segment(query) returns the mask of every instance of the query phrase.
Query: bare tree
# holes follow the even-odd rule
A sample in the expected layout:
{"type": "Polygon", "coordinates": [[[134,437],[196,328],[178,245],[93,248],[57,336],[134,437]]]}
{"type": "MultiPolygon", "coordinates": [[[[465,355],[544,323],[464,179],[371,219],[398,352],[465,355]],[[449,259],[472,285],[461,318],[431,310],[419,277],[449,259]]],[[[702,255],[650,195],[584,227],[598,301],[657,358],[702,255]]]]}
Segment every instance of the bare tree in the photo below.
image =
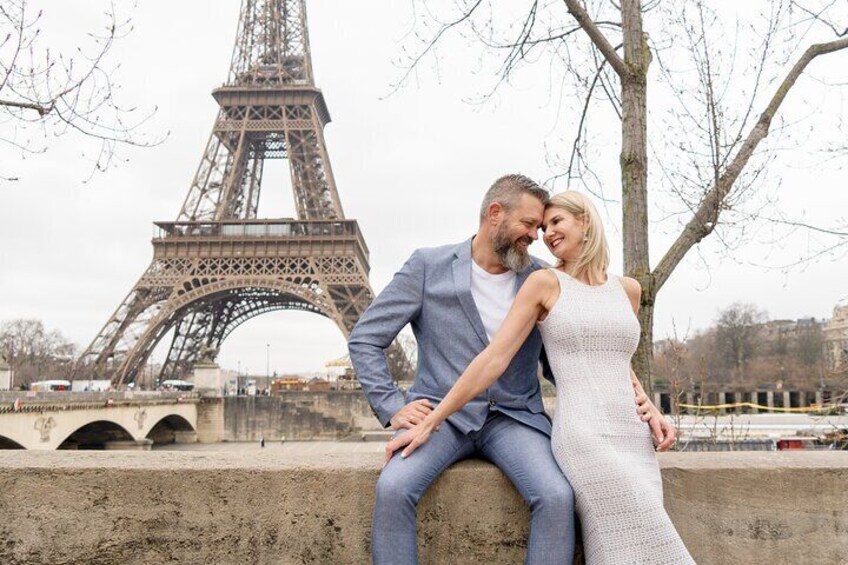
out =
{"type": "MultiPolygon", "coordinates": [[[[114,77],[119,65],[110,62],[110,53],[115,43],[132,31],[130,19],[118,19],[112,1],[105,2],[104,21],[86,34],[85,44],[73,50],[47,45],[50,41],[44,31],[45,11],[33,9],[29,0],[0,0],[0,144],[20,152],[22,157],[45,152],[54,138],[70,134],[90,141],[94,151],[87,155],[93,162],[92,174],[106,169],[121,157],[116,150],[121,146],[152,146],[161,143],[165,136],[150,138],[141,129],[155,112],[155,108],[145,112],[122,104],[119,100],[114,77]]],[[[13,181],[18,179],[9,170],[0,170],[0,180],[13,181]]]]}
{"type": "Polygon", "coordinates": [[[679,404],[684,403],[686,394],[693,391],[695,373],[690,353],[685,340],[675,336],[663,341],[658,355],[657,364],[655,368],[656,384],[666,386],[669,396],[671,414],[676,416],[680,415],[679,404]]]}
{"type": "Polygon", "coordinates": [[[15,372],[15,384],[25,384],[42,379],[55,378],[67,378],[77,347],[56,330],[48,330],[40,320],[28,319],[18,319],[0,323],[0,351],[4,351],[7,361],[15,372]]]}
{"type": "Polygon", "coordinates": [[[795,346],[789,350],[794,353],[801,365],[807,368],[819,366],[819,371],[823,370],[820,366],[823,362],[823,343],[822,324],[818,323],[809,323],[799,329],[795,346]]]}
{"type": "MultiPolygon", "coordinates": [[[[588,131],[595,102],[600,97],[620,120],[621,208],[625,274],[636,278],[643,287],[639,317],[643,334],[633,365],[650,390],[654,307],[659,292],[679,264],[701,241],[713,234],[731,248],[731,240],[719,225],[744,231],[761,211],[761,203],[742,213],[776,153],[761,145],[772,130],[783,131],[779,113],[791,90],[816,58],[848,48],[848,8],[830,0],[808,5],[789,0],[772,0],[751,22],[737,21],[734,34],[726,33],[710,3],[699,0],[681,3],[652,0],[533,2],[520,12],[489,0],[459,0],[456,16],[439,23],[424,47],[410,62],[402,82],[451,30],[471,30],[471,36],[493,52],[502,53],[496,86],[513,79],[520,64],[538,62],[547,49],[551,68],[561,68],[563,77],[580,94],[576,130],[562,176],[607,199],[588,155],[588,131]],[[679,219],[672,243],[653,266],[649,249],[649,163],[656,167],[651,195],[665,190],[676,198],[669,214],[679,219]],[[665,110],[660,129],[649,139],[648,125],[656,122],[648,112],[648,87],[666,90],[675,104],[665,110]],[[644,18],[651,18],[658,37],[651,40],[644,28],[644,18]],[[647,72],[655,58],[660,62],[656,80],[647,72]],[[740,38],[753,38],[748,52],[740,52],[740,38]]],[[[426,6],[416,8],[417,15],[433,14],[426,6]]]]}
{"type": "Polygon", "coordinates": [[[761,347],[761,339],[762,325],[767,319],[766,313],[751,304],[735,303],[720,312],[716,321],[715,340],[715,353],[723,362],[723,369],[732,375],[734,380],[744,381],[746,374],[746,368],[761,347]]]}

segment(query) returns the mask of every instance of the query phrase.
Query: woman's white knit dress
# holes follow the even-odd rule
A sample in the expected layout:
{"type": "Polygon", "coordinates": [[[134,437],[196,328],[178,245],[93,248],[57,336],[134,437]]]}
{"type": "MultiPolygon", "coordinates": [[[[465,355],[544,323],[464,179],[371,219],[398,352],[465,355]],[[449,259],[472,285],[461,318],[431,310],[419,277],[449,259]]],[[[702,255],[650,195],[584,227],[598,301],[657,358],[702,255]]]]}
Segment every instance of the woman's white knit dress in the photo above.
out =
{"type": "Polygon", "coordinates": [[[546,319],[539,324],[545,348],[557,385],[557,406],[553,424],[552,447],[556,460],[575,491],[576,507],[580,520],[587,565],[669,564],[678,565],[694,563],[663,507],[662,482],[648,425],[638,419],[629,370],[631,359],[640,338],[640,327],[619,277],[609,275],[607,282],[598,286],[589,286],[556,269],[552,269],[560,282],[560,297],[546,319]]]}

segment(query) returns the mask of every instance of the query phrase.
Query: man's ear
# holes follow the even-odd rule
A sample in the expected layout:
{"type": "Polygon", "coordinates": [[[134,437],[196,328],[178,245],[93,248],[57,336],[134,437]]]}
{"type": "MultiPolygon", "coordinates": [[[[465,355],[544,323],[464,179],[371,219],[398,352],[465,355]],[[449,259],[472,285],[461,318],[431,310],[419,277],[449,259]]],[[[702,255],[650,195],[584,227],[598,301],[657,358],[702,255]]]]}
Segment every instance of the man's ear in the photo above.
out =
{"type": "Polygon", "coordinates": [[[487,209],[487,217],[490,223],[496,223],[500,221],[503,217],[505,213],[503,206],[498,202],[492,202],[487,209]]]}

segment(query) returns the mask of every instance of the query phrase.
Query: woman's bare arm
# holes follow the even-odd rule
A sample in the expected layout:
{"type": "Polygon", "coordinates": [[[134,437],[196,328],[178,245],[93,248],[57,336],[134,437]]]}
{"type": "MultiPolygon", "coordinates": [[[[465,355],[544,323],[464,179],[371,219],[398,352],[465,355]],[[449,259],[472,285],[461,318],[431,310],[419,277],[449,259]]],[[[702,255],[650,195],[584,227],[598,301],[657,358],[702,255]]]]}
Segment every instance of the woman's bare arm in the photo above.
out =
{"type": "Polygon", "coordinates": [[[397,449],[407,445],[401,456],[406,457],[429,439],[429,434],[443,421],[494,383],[503,373],[542,315],[549,310],[558,297],[559,286],[554,274],[543,271],[538,271],[531,274],[521,288],[500,328],[490,344],[472,361],[445,397],[421,424],[390,441],[386,448],[387,461],[397,449]]]}

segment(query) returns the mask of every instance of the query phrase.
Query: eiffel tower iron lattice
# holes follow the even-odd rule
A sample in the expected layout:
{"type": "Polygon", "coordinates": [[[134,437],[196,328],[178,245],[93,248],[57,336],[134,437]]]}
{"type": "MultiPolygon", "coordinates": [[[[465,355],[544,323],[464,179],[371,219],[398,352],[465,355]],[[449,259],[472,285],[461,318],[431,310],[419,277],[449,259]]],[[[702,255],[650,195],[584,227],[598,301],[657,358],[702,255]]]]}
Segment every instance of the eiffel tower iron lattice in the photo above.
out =
{"type": "MultiPolygon", "coordinates": [[[[187,376],[202,354],[216,354],[225,338],[240,324],[263,313],[278,310],[302,310],[322,315],[334,320],[346,337],[374,296],[368,280],[369,252],[356,221],[344,217],[322,132],[330,117],[322,93],[314,84],[304,0],[243,0],[238,30],[227,83],[211,93],[220,107],[211,135],[186,198],[175,222],[157,222],[158,234],[153,240],[153,261],[77,362],[76,371],[111,379],[115,385],[132,383],[161,339],[173,328],[173,339],[159,379],[187,376]],[[256,219],[264,164],[267,159],[288,159],[297,219],[256,219]]],[[[411,371],[402,349],[395,343],[387,353],[396,378],[411,371]]]]}

